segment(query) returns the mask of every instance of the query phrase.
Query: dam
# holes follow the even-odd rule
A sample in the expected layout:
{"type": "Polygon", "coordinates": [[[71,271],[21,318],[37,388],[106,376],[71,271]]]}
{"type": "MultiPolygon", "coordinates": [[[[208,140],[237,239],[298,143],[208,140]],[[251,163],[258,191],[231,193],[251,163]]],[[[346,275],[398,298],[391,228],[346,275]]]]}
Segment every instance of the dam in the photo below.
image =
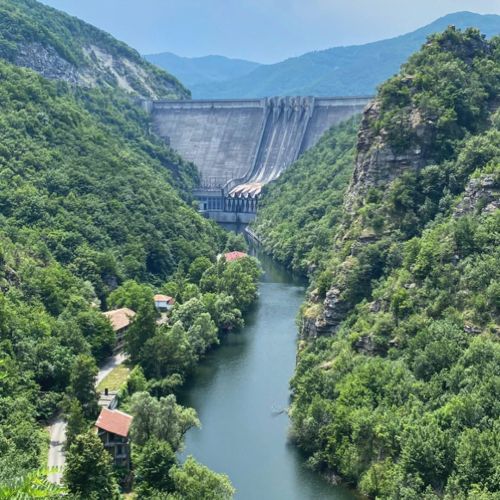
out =
{"type": "Polygon", "coordinates": [[[271,98],[236,100],[184,100],[144,101],[143,106],[151,114],[153,131],[164,140],[185,159],[194,163],[200,172],[201,182],[194,194],[199,203],[199,209],[206,216],[220,222],[234,222],[249,223],[255,216],[261,189],[265,184],[274,180],[304,152],[316,144],[324,133],[333,126],[361,112],[370,101],[372,97],[340,97],[326,98],[304,97],[269,97],[271,98]]]}

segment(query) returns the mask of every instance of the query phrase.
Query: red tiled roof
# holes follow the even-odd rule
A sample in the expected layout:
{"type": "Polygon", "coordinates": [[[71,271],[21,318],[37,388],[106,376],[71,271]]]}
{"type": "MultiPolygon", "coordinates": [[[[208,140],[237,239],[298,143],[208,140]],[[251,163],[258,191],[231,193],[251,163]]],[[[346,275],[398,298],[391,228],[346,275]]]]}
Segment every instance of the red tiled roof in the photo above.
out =
{"type": "Polygon", "coordinates": [[[170,304],[171,304],[175,301],[174,300],[172,297],[165,295],[160,294],[156,294],[154,297],[154,301],[156,302],[160,301],[164,301],[170,304]]]}
{"type": "Polygon", "coordinates": [[[96,427],[123,437],[128,437],[130,427],[133,417],[117,410],[110,410],[106,408],[103,408],[96,422],[96,427]]]}
{"type": "Polygon", "coordinates": [[[120,309],[112,310],[103,313],[110,321],[114,331],[118,331],[130,325],[132,319],[136,313],[132,310],[128,308],[122,308],[120,309]]]}
{"type": "Polygon", "coordinates": [[[231,262],[229,261],[234,261],[248,256],[246,253],[238,251],[235,251],[227,253],[224,254],[226,261],[231,262]]]}

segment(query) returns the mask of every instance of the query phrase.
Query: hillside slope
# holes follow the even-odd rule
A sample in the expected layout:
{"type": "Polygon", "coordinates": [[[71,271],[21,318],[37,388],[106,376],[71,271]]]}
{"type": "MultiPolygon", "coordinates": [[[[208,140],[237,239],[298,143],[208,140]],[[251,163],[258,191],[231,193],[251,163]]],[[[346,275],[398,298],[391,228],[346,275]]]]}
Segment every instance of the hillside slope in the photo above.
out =
{"type": "Polygon", "coordinates": [[[139,125],[147,120],[128,100],[98,89],[75,89],[65,83],[46,80],[32,71],[0,61],[0,447],[0,491],[13,477],[45,465],[42,450],[46,439],[38,422],[49,417],[56,411],[70,383],[70,372],[78,355],[92,355],[98,362],[110,354],[116,337],[98,307],[105,308],[109,293],[127,279],[159,286],[182,265],[188,265],[198,256],[214,258],[226,239],[215,225],[204,219],[182,201],[173,185],[184,187],[195,174],[168,148],[150,139],[139,125]]]}
{"type": "Polygon", "coordinates": [[[451,24],[459,28],[475,27],[489,37],[500,34],[500,15],[480,15],[467,12],[458,12],[441,18],[426,26],[405,35],[364,45],[340,47],[310,53],[275,64],[260,66],[245,76],[221,83],[211,82],[190,86],[193,96],[200,98],[245,98],[281,95],[350,96],[357,95],[373,95],[378,85],[398,71],[401,64],[424,43],[427,36],[443,30],[451,24]]]}
{"type": "Polygon", "coordinates": [[[219,82],[238,78],[249,73],[260,65],[259,63],[238,59],[229,58],[215,55],[200,57],[182,57],[165,51],[164,53],[145,55],[145,59],[174,75],[189,88],[209,82],[219,82]]]}
{"type": "Polygon", "coordinates": [[[31,68],[47,78],[63,80],[69,83],[90,87],[98,86],[124,90],[130,93],[151,98],[187,98],[191,95],[176,78],[146,61],[133,49],[104,32],[76,18],[33,0],[0,0],[0,57],[19,66],[31,68]]]}
{"type": "MultiPolygon", "coordinates": [[[[437,499],[498,498],[500,408],[498,402],[500,363],[500,314],[499,301],[500,261],[500,117],[498,98],[500,90],[500,37],[487,41],[475,30],[461,32],[451,28],[433,38],[403,66],[400,73],[383,84],[373,104],[365,112],[358,134],[353,175],[345,194],[340,223],[333,223],[332,246],[323,256],[313,274],[308,299],[301,312],[298,363],[292,385],[294,397],[291,409],[292,437],[309,456],[310,463],[320,471],[339,476],[373,498],[437,499]]],[[[309,186],[311,164],[297,162],[288,175],[296,180],[295,191],[305,190],[283,222],[297,233],[270,235],[278,249],[294,238],[303,243],[296,251],[307,253],[315,237],[316,212],[305,213],[298,225],[296,219],[310,202],[308,193],[319,199],[335,197],[330,183],[309,186]]],[[[289,194],[285,176],[268,189],[274,197],[264,201],[255,229],[268,231],[275,211],[289,194]]],[[[346,188],[342,182],[333,189],[346,188]]]]}

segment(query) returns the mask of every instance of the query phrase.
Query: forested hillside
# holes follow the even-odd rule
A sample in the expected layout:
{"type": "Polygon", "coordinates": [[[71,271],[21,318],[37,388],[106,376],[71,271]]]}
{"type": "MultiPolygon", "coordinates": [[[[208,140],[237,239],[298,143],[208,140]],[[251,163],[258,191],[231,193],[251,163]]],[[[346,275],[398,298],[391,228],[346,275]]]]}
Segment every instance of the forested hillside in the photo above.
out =
{"type": "Polygon", "coordinates": [[[146,117],[126,100],[102,90],[75,90],[65,83],[48,81],[31,71],[0,62],[0,449],[0,484],[28,471],[45,466],[46,457],[41,452],[46,441],[39,422],[53,415],[69,386],[77,356],[89,354],[98,361],[109,355],[115,341],[113,332],[100,313],[100,307],[105,308],[109,293],[127,278],[159,286],[181,266],[188,266],[198,255],[210,259],[224,246],[226,237],[212,224],[199,216],[178,195],[175,186],[182,192],[195,180],[196,173],[167,148],[148,136],[145,130],[146,117]]]}
{"type": "Polygon", "coordinates": [[[138,52],[104,32],[76,18],[42,4],[34,0],[0,0],[0,57],[17,65],[31,68],[47,78],[61,80],[81,86],[120,89],[133,94],[151,98],[186,98],[191,95],[176,78],[143,59],[138,52]]]}
{"type": "MultiPolygon", "coordinates": [[[[500,84],[500,38],[487,41],[478,31],[449,29],[433,37],[402,68],[400,73],[382,85],[374,102],[365,111],[358,135],[353,174],[344,198],[340,222],[332,222],[331,249],[324,252],[301,315],[301,335],[296,373],[293,380],[292,437],[309,456],[309,462],[320,471],[336,474],[371,497],[416,499],[427,498],[497,498],[499,493],[500,369],[499,320],[500,234],[500,116],[498,111],[500,84]]],[[[323,161],[327,138],[267,191],[256,229],[272,251],[290,265],[300,268],[292,255],[318,258],[310,249],[325,247],[316,243],[317,215],[311,208],[314,199],[336,199],[346,184],[340,178],[336,186],[329,177],[343,171],[344,156],[329,165],[323,161]],[[269,233],[275,212],[286,205],[284,225],[269,233]],[[308,183],[320,171],[325,182],[308,183]],[[293,189],[286,185],[288,179],[296,179],[293,189]],[[318,157],[317,171],[309,161],[318,157]],[[291,234],[279,230],[289,226],[291,234]]],[[[336,142],[329,153],[335,161],[336,142]]],[[[330,140],[343,132],[331,131],[330,140]]]]}
{"type": "Polygon", "coordinates": [[[456,12],[445,16],[412,32],[388,39],[360,45],[344,46],[311,52],[273,64],[261,65],[246,74],[226,81],[216,82],[210,80],[189,86],[195,98],[251,98],[277,95],[284,96],[307,95],[322,96],[331,96],[374,95],[377,87],[386,79],[398,72],[401,64],[425,42],[427,36],[446,29],[450,24],[462,29],[469,27],[476,27],[489,37],[500,34],[500,15],[482,15],[469,12],[456,12]]]}

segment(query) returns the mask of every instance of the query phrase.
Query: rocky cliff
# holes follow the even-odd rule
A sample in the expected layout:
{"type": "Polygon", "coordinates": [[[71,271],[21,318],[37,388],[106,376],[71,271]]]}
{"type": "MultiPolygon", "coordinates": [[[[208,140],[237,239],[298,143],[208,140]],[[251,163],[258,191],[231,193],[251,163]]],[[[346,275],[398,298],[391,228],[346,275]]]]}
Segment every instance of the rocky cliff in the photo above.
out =
{"type": "Polygon", "coordinates": [[[366,109],[358,132],[355,166],[344,200],[344,220],[336,234],[330,288],[322,295],[316,289],[310,294],[308,311],[315,311],[303,317],[302,334],[304,338],[335,333],[355,305],[361,300],[370,298],[372,282],[383,276],[393,264],[391,253],[395,245],[419,234],[437,214],[461,216],[477,213],[493,213],[500,205],[499,175],[493,169],[498,163],[498,155],[493,144],[499,140],[493,117],[498,106],[495,87],[487,81],[472,101],[459,86],[476,84],[477,76],[471,74],[479,58],[495,60],[488,42],[472,30],[459,50],[452,43],[458,32],[451,27],[445,35],[432,41],[403,68],[401,74],[384,84],[375,100],[366,109]],[[426,51],[428,57],[436,51],[436,58],[448,58],[448,69],[454,66],[456,82],[450,83],[433,60],[428,66],[425,84],[430,88],[422,89],[424,79],[413,67],[424,64],[426,51]],[[452,103],[449,93],[452,88],[456,94],[452,103]],[[437,83],[433,90],[433,72],[437,83]],[[480,166],[488,171],[481,174],[480,166]],[[475,169],[477,176],[471,176],[475,169]]]}
{"type": "Polygon", "coordinates": [[[14,64],[32,69],[47,78],[66,81],[71,84],[89,87],[99,86],[124,90],[129,93],[153,99],[164,98],[188,98],[191,94],[173,76],[146,61],[133,49],[102,31],[78,19],[46,6],[34,0],[5,0],[0,3],[0,57],[14,64]]]}

